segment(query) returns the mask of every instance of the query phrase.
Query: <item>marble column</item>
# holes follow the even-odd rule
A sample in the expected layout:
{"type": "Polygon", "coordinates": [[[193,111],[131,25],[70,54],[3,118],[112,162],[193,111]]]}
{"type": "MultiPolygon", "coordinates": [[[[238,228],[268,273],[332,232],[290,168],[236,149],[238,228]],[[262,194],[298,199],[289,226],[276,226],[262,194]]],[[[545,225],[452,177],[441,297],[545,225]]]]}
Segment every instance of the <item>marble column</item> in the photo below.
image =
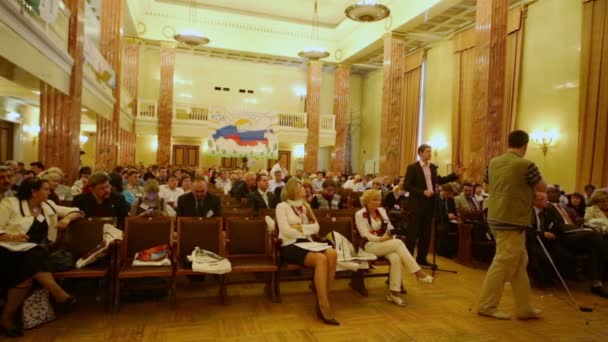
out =
{"type": "Polygon", "coordinates": [[[74,61],[70,82],[70,94],[63,94],[46,83],[41,83],[40,108],[40,124],[41,130],[39,140],[39,159],[47,166],[56,166],[62,169],[68,181],[72,182],[77,176],[80,162],[80,133],[82,97],[84,46],[84,0],[68,0],[64,2],[72,14],[69,29],[68,51],[74,61]]]}
{"type": "Polygon", "coordinates": [[[395,177],[399,176],[399,169],[400,163],[402,142],[401,129],[401,122],[404,110],[403,97],[403,85],[405,66],[405,40],[390,34],[384,38],[384,72],[381,125],[380,152],[380,162],[379,169],[381,175],[386,176],[395,177]]]}
{"type": "MultiPolygon", "coordinates": [[[[125,39],[123,53],[123,71],[122,69],[124,84],[123,85],[131,96],[132,102],[129,104],[133,118],[137,117],[138,110],[137,106],[138,102],[138,85],[139,79],[138,74],[139,70],[140,44],[139,40],[133,39],[125,39]]],[[[124,142],[125,146],[121,145],[122,157],[120,164],[135,164],[135,153],[134,146],[130,146],[131,135],[133,135],[135,131],[135,121],[134,119],[131,129],[127,129],[124,142]]]]}
{"type": "Polygon", "coordinates": [[[112,132],[113,126],[111,121],[98,114],[97,119],[96,129],[97,127],[96,136],[96,160],[95,169],[99,170],[103,170],[110,171],[113,165],[110,165],[113,146],[116,146],[116,144],[112,137],[112,132]]]}
{"type": "Polygon", "coordinates": [[[502,128],[504,105],[504,97],[507,38],[507,27],[509,8],[509,0],[478,0],[477,4],[475,36],[475,51],[474,108],[472,122],[471,149],[471,158],[469,168],[469,178],[475,181],[481,181],[486,167],[490,159],[504,152],[506,147],[506,133],[502,128]]]}
{"type": "Polygon", "coordinates": [[[168,166],[171,162],[171,145],[172,129],[173,107],[173,80],[176,52],[175,45],[163,44],[160,49],[160,93],[158,111],[158,140],[157,163],[161,166],[168,166]]]}
{"type": "Polygon", "coordinates": [[[350,70],[350,66],[341,64],[337,66],[335,73],[334,100],[335,129],[336,133],[335,145],[332,150],[332,157],[331,170],[335,172],[338,171],[345,172],[347,168],[346,165],[348,161],[347,158],[349,151],[347,151],[348,120],[349,98],[350,70]]]}
{"type": "Polygon", "coordinates": [[[118,138],[120,127],[120,118],[122,77],[121,73],[122,63],[122,21],[125,3],[123,0],[102,0],[100,51],[103,56],[113,69],[115,73],[116,84],[113,93],[115,101],[109,133],[110,143],[106,161],[104,163],[107,168],[112,168],[118,164],[118,138]]]}
{"type": "Polygon", "coordinates": [[[307,123],[307,137],[305,150],[306,150],[304,161],[304,171],[315,173],[318,168],[319,136],[320,124],[320,95],[323,72],[323,63],[319,61],[309,61],[307,69],[307,92],[306,101],[307,123]]]}

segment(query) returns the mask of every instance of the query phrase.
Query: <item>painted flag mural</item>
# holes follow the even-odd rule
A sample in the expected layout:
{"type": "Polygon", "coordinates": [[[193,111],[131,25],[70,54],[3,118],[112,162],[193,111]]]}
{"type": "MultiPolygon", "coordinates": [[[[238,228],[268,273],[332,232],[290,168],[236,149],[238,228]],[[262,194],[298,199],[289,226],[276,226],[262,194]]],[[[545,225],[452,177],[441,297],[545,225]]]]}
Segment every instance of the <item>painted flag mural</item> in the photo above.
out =
{"type": "Polygon", "coordinates": [[[221,157],[241,157],[278,159],[278,138],[272,128],[272,116],[261,114],[240,114],[216,114],[210,115],[210,120],[213,127],[218,127],[213,133],[208,142],[210,152],[221,157]]]}

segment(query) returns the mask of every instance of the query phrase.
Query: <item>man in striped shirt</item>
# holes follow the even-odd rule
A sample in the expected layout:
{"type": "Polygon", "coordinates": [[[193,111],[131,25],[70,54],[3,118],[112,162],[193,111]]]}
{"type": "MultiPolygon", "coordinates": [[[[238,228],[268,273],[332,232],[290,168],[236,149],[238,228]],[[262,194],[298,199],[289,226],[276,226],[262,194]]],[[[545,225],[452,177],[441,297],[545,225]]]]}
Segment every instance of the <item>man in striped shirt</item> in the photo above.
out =
{"type": "Polygon", "coordinates": [[[526,232],[532,221],[532,209],[536,192],[544,192],[548,187],[535,164],[523,158],[527,151],[529,136],[525,131],[517,130],[509,134],[508,141],[508,152],[491,160],[487,169],[484,181],[487,193],[489,192],[487,221],[494,234],[496,245],[496,254],[483,282],[478,307],[478,314],[484,316],[500,319],[510,319],[510,314],[497,310],[503,290],[505,282],[510,282],[515,299],[516,313],[517,318],[521,319],[540,318],[541,311],[532,307],[530,303],[530,284],[527,273],[528,256],[526,250],[526,232]]]}

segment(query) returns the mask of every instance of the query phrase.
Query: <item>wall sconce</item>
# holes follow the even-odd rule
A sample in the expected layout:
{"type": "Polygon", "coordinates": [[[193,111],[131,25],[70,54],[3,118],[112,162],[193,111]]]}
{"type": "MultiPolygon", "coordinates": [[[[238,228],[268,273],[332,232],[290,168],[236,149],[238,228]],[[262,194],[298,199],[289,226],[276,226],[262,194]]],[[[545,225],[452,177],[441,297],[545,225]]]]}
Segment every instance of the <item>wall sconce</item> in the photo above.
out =
{"type": "Polygon", "coordinates": [[[439,150],[442,150],[447,147],[447,141],[444,135],[434,135],[428,143],[432,148],[433,154],[436,161],[437,159],[439,150]]]}
{"type": "Polygon", "coordinates": [[[302,86],[294,86],[293,89],[295,95],[299,97],[302,102],[305,100],[307,93],[307,88],[302,86]]]}
{"type": "Polygon", "coordinates": [[[153,140],[151,142],[150,146],[152,150],[152,151],[157,152],[158,148],[158,138],[157,136],[153,136],[153,140]]]}
{"type": "Polygon", "coordinates": [[[41,130],[40,126],[36,125],[23,125],[23,131],[27,133],[32,139],[32,145],[34,145],[37,143],[37,139],[41,130]]]}
{"type": "Polygon", "coordinates": [[[306,154],[304,145],[300,145],[295,145],[293,150],[293,154],[295,158],[303,158],[305,155],[306,154]]]}
{"type": "Polygon", "coordinates": [[[533,131],[530,135],[532,141],[537,147],[541,149],[543,156],[546,156],[550,147],[555,146],[555,144],[559,138],[559,132],[556,130],[548,131],[542,130],[544,131],[533,131]]]}
{"type": "Polygon", "coordinates": [[[85,135],[80,135],[79,138],[80,144],[81,146],[85,144],[89,141],[89,137],[85,135]]]}

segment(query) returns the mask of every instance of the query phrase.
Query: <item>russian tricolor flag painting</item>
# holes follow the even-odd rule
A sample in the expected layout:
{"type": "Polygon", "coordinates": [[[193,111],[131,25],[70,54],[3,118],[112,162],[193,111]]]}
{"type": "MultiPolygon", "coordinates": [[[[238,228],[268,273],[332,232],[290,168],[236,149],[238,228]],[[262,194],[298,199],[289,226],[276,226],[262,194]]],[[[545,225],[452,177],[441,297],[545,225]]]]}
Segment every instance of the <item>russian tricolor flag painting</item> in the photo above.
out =
{"type": "Polygon", "coordinates": [[[213,115],[211,119],[217,123],[217,128],[208,143],[212,154],[224,157],[250,157],[274,159],[278,158],[278,138],[272,128],[272,120],[270,116],[259,114],[249,114],[227,115],[222,114],[220,115],[213,115]]]}

